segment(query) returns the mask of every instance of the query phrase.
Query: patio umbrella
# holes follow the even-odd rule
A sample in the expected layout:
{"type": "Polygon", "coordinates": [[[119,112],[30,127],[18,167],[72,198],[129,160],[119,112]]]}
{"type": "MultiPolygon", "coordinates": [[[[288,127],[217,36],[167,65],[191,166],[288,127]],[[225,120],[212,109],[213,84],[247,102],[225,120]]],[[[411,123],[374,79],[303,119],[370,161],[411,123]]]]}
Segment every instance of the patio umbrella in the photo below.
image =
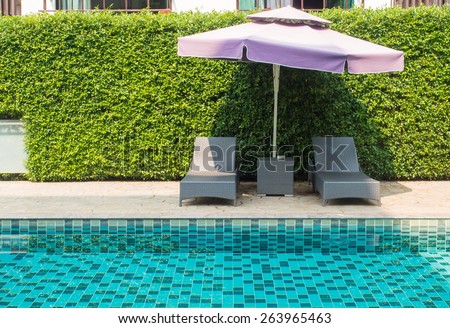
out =
{"type": "Polygon", "coordinates": [[[252,22],[178,38],[178,55],[217,59],[237,60],[273,64],[274,90],[274,119],[272,149],[272,156],[276,158],[277,146],[277,118],[280,66],[339,73],[343,73],[345,69],[351,74],[390,72],[403,70],[404,61],[403,52],[395,50],[334,31],[327,27],[331,22],[289,6],[246,16],[252,22]]]}

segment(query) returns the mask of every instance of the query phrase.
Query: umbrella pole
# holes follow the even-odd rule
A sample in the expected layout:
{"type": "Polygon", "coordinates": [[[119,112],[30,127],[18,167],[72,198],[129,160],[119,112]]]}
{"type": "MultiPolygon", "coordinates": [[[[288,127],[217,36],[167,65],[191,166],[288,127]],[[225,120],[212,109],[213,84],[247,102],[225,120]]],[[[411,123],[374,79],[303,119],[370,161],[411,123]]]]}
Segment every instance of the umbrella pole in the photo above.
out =
{"type": "Polygon", "coordinates": [[[278,104],[279,82],[280,69],[280,65],[273,64],[273,73],[274,95],[274,113],[273,134],[272,153],[272,157],[275,158],[277,157],[277,126],[278,104]]]}

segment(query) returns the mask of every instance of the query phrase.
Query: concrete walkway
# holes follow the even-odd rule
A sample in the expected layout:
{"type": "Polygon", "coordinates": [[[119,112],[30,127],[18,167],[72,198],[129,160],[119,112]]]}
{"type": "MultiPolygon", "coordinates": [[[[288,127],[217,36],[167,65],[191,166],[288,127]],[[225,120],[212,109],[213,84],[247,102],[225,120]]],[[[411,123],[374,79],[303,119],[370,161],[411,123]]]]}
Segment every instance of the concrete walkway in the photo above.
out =
{"type": "Polygon", "coordinates": [[[264,197],[256,196],[256,184],[252,182],[241,182],[237,208],[232,206],[228,201],[213,199],[185,200],[181,209],[178,205],[179,182],[81,182],[59,183],[36,183],[23,181],[13,182],[0,182],[0,219],[41,218],[203,218],[450,218],[450,181],[390,182],[381,182],[382,206],[378,207],[370,201],[360,200],[341,200],[331,201],[327,207],[323,207],[319,195],[312,193],[311,187],[305,182],[295,183],[295,197],[264,197]]]}

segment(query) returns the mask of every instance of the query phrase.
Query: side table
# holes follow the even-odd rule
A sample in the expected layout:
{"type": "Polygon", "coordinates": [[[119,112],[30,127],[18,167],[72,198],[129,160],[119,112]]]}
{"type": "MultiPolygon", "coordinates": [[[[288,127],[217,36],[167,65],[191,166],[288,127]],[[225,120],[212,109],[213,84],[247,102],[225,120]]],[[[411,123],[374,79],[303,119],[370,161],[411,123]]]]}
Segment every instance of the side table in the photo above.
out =
{"type": "Polygon", "coordinates": [[[287,158],[283,159],[268,157],[258,158],[257,179],[257,195],[278,195],[293,196],[294,192],[294,162],[293,158],[287,158]]]}

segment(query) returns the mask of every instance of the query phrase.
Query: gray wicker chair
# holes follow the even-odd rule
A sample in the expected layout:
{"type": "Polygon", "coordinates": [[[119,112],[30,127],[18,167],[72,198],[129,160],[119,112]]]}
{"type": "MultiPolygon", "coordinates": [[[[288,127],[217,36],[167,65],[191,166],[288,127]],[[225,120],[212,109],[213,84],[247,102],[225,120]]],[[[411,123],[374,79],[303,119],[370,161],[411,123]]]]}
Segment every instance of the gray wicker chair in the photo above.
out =
{"type": "Polygon", "coordinates": [[[312,181],[313,189],[321,194],[324,207],[330,199],[349,198],[362,198],[375,200],[381,207],[380,194],[380,183],[361,172],[358,161],[354,141],[352,137],[313,137],[312,140],[314,151],[314,162],[310,171],[310,177],[312,181]]]}
{"type": "Polygon", "coordinates": [[[234,206],[237,206],[237,192],[239,181],[236,166],[236,137],[197,137],[195,141],[193,159],[187,174],[180,183],[180,189],[179,206],[182,206],[182,200],[199,197],[213,197],[233,200],[234,206]]]}

